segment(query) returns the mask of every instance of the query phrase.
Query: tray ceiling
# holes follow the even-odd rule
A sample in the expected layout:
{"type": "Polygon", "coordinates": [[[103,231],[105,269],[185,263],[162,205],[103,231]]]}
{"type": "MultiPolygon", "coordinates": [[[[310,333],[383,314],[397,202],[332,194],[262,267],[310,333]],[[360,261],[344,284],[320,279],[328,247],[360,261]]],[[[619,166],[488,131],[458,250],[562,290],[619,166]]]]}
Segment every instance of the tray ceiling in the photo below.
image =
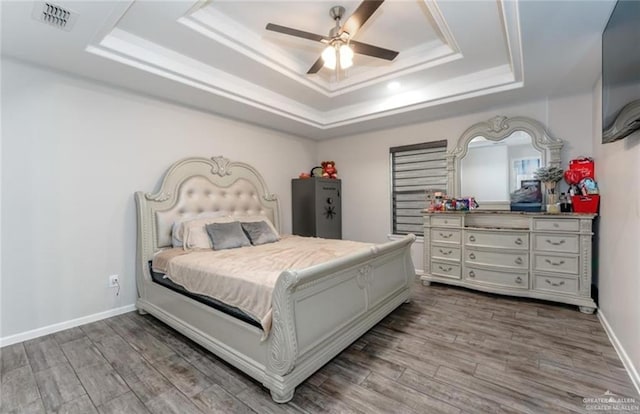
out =
{"type": "MultiPolygon", "coordinates": [[[[33,20],[30,15],[37,3],[2,3],[3,54],[111,83],[228,116],[313,138],[321,138],[414,121],[436,107],[451,108],[453,103],[480,97],[505,95],[504,91],[518,91],[528,83],[527,46],[538,44],[531,21],[537,21],[539,41],[549,45],[549,57],[557,57],[566,65],[568,59],[597,61],[593,55],[613,2],[596,2],[580,8],[549,2],[483,1],[387,0],[356,34],[355,40],[399,51],[399,56],[391,62],[360,55],[355,55],[353,67],[341,73],[322,68],[318,74],[306,75],[307,71],[323,50],[324,44],[264,30],[268,22],[326,35],[333,25],[328,9],[334,4],[323,1],[262,1],[254,2],[213,0],[206,2],[55,2],[77,14],[75,27],[67,33],[33,20]],[[568,52],[569,38],[546,39],[540,13],[555,12],[546,16],[548,22],[560,14],[572,17],[563,27],[578,45],[568,52]],[[51,47],[41,48],[48,41],[51,47]]],[[[360,1],[342,1],[347,17],[358,7],[360,1]]],[[[546,70],[533,60],[532,81],[546,70]]],[[[582,77],[593,85],[597,69],[582,77]]],[[[552,33],[564,25],[556,23],[547,28],[552,33]]]]}

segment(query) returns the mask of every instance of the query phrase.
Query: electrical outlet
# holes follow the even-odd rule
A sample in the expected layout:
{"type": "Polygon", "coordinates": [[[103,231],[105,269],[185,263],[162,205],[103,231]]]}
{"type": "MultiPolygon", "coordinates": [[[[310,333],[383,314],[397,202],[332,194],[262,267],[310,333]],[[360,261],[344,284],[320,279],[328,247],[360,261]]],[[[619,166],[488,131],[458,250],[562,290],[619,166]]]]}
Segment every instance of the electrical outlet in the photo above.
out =
{"type": "Polygon", "coordinates": [[[119,275],[110,275],[109,278],[109,287],[115,288],[113,287],[118,287],[119,283],[119,275]]]}

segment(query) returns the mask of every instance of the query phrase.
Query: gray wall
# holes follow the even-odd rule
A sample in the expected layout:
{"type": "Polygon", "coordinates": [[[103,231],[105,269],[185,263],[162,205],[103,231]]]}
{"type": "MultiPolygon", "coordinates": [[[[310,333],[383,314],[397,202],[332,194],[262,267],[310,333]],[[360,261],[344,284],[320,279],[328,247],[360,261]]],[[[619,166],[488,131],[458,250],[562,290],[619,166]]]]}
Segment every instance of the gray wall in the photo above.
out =
{"type": "Polygon", "coordinates": [[[599,250],[598,275],[600,316],[606,320],[615,336],[614,340],[623,350],[621,357],[627,364],[636,383],[636,387],[640,388],[640,292],[640,195],[638,191],[640,180],[640,131],[620,141],[603,145],[601,129],[601,82],[594,87],[594,103],[593,108],[595,173],[599,186],[601,197],[599,227],[599,250]]]}
{"type": "Polygon", "coordinates": [[[172,163],[183,157],[221,155],[253,165],[262,172],[271,191],[279,195],[284,232],[290,232],[290,179],[316,164],[316,142],[235,121],[10,61],[2,60],[2,253],[1,338],[133,304],[135,299],[134,271],[136,224],[133,193],[138,190],[152,191],[156,189],[163,174],[172,163]],[[122,289],[119,297],[106,285],[109,274],[120,274],[122,289]]]}

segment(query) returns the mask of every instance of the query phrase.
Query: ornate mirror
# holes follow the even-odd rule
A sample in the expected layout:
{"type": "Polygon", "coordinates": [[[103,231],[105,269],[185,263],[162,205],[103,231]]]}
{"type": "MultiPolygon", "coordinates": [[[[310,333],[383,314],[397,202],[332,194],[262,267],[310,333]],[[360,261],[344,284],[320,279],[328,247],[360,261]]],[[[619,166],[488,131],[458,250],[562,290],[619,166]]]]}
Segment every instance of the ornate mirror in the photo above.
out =
{"type": "Polygon", "coordinates": [[[508,210],[510,206],[510,194],[535,179],[534,172],[541,166],[560,166],[560,150],[563,145],[562,141],[549,135],[543,125],[533,119],[522,117],[509,118],[502,116],[497,116],[487,121],[473,125],[462,134],[456,146],[448,155],[448,187],[456,197],[474,196],[482,209],[508,210]]]}

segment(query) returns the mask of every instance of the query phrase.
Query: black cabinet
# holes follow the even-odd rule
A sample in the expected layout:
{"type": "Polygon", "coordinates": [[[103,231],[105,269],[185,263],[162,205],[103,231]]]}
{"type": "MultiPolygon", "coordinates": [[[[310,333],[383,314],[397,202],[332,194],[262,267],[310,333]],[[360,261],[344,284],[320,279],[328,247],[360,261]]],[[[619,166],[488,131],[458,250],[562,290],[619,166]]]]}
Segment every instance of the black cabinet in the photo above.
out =
{"type": "Polygon", "coordinates": [[[303,236],[311,236],[325,238],[342,239],[341,198],[341,181],[337,179],[310,178],[308,179],[292,179],[292,196],[293,234],[303,236]]]}

